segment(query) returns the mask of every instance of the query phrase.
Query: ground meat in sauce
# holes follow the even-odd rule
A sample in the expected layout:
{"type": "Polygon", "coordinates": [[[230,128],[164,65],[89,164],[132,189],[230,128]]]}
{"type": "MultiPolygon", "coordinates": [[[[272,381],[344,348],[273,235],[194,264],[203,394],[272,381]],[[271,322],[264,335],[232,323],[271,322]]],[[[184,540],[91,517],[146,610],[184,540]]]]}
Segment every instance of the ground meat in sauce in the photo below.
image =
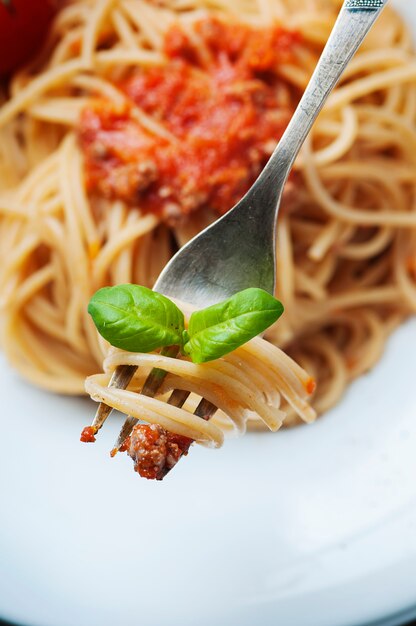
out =
{"type": "Polygon", "coordinates": [[[178,461],[182,456],[187,454],[193,440],[167,431],[159,425],[136,424],[130,436],[126,440],[120,450],[127,452],[134,462],[134,469],[144,478],[151,479],[162,480],[167,473],[178,461]]]}
{"type": "Polygon", "coordinates": [[[81,434],[80,441],[83,442],[92,443],[96,441],[96,437],[95,436],[96,432],[94,428],[92,426],[88,426],[83,429],[81,434]]]}
{"type": "Polygon", "coordinates": [[[79,138],[84,157],[87,189],[91,192],[112,199],[120,199],[128,204],[156,214],[170,224],[201,208],[208,207],[221,215],[233,206],[253,183],[284,130],[293,110],[294,98],[286,82],[278,76],[277,69],[281,63],[294,62],[293,49],[300,36],[278,26],[255,28],[241,24],[228,24],[215,18],[205,18],[195,26],[209,57],[204,59],[178,24],[166,33],[164,48],[168,61],[164,66],[134,70],[129,77],[116,86],[127,95],[126,104],[119,105],[103,100],[96,100],[84,110],[80,118],[79,138]],[[146,130],[133,113],[135,105],[163,126],[176,141],[157,136],[146,130]]]}

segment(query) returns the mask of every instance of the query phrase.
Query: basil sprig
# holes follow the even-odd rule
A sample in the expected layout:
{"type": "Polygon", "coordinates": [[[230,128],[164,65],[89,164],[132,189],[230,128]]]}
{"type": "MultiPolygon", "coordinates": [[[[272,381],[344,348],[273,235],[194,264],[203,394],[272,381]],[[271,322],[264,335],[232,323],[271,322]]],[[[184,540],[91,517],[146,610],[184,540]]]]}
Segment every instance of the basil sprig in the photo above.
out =
{"type": "Polygon", "coordinates": [[[113,346],[132,352],[149,352],[162,347],[173,345],[181,345],[184,328],[184,315],[176,305],[168,298],[143,286],[128,284],[124,284],[111,287],[105,287],[97,291],[90,300],[88,310],[100,334],[113,346]]]}
{"type": "Polygon", "coordinates": [[[254,288],[250,288],[237,293],[228,299],[224,301],[199,311],[193,312],[190,318],[188,330],[189,339],[183,347],[184,352],[191,357],[193,362],[202,363],[216,359],[236,349],[264,331],[278,319],[283,312],[283,305],[276,299],[264,290],[254,288]]]}
{"type": "Polygon", "coordinates": [[[178,344],[183,354],[188,355],[194,363],[202,363],[219,358],[229,353],[264,331],[280,317],[283,312],[283,305],[276,299],[264,290],[253,288],[246,289],[219,303],[192,313],[187,330],[184,329],[184,315],[171,300],[147,288],[136,285],[121,285],[100,289],[91,299],[88,309],[99,332],[113,346],[132,352],[149,352],[158,348],[178,344]]]}

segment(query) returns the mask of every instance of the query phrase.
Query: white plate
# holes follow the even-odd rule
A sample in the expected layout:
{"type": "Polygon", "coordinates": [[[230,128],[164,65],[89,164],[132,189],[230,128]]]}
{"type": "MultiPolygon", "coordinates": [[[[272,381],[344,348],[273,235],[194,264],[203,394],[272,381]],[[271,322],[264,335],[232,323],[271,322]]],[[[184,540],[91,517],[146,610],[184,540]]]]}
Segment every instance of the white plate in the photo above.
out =
{"type": "MultiPolygon", "coordinates": [[[[0,358],[1,435],[0,476],[0,616],[34,626],[68,626],[207,625],[248,626],[257,623],[268,626],[351,626],[384,619],[416,604],[416,321],[412,320],[395,334],[380,365],[352,386],[341,404],[314,425],[274,434],[250,434],[243,439],[227,441],[220,452],[196,447],[163,484],[139,479],[125,455],[112,460],[107,455],[121,422],[111,419],[94,447],[79,444],[79,433],[94,411],[89,401],[51,396],[22,382],[0,358]]],[[[416,7],[407,0],[398,3],[416,25],[416,7]]],[[[398,623],[398,618],[383,623],[398,623]]]]}

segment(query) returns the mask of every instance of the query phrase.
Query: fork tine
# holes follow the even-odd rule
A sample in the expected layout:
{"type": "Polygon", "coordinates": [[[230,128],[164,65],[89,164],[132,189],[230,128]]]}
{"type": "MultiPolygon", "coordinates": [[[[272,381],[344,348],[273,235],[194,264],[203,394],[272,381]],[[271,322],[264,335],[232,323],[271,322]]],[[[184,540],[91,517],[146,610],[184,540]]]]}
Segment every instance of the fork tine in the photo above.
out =
{"type": "MultiPolygon", "coordinates": [[[[158,368],[153,368],[146,379],[142,389],[140,393],[152,398],[161,386],[167,374],[165,370],[158,368]]],[[[137,423],[137,419],[128,415],[120,431],[115,444],[111,452],[111,456],[115,456],[127,437],[130,435],[134,427],[137,423]]],[[[179,354],[179,346],[171,346],[162,350],[161,355],[174,358],[179,354]]],[[[182,401],[185,402],[186,398],[182,401]]]]}
{"type": "Polygon", "coordinates": [[[214,415],[218,408],[213,404],[204,398],[202,398],[194,412],[194,416],[195,415],[204,419],[204,420],[208,420],[214,415]]]}
{"type": "Polygon", "coordinates": [[[169,404],[178,408],[182,408],[183,405],[189,396],[190,392],[177,389],[175,389],[172,393],[167,402],[169,404]]]}
{"type": "MultiPolygon", "coordinates": [[[[114,370],[108,386],[110,387],[124,389],[128,386],[137,369],[137,366],[129,365],[120,365],[114,370]]],[[[96,433],[101,428],[113,409],[102,401],[98,407],[91,426],[93,427],[96,433]]]]}

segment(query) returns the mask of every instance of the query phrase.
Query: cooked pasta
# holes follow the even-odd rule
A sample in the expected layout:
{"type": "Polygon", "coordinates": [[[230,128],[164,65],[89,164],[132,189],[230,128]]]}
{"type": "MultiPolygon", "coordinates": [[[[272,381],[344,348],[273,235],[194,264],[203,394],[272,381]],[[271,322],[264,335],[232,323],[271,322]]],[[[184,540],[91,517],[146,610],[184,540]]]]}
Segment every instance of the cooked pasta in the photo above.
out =
{"type": "MultiPolygon", "coordinates": [[[[329,0],[160,0],[79,0],[66,3],[57,16],[43,53],[30,67],[14,75],[0,111],[0,240],[3,257],[0,269],[1,345],[10,362],[30,381],[55,392],[82,394],[86,377],[100,370],[107,350],[87,315],[86,304],[94,291],[104,285],[130,282],[150,286],[175,250],[225,209],[226,201],[251,184],[276,143],[271,132],[283,130],[309,78],[333,24],[340,2],[329,0]],[[234,155],[231,191],[218,182],[198,195],[192,185],[187,198],[159,185],[158,208],[141,192],[156,184],[154,166],[144,158],[135,169],[119,155],[116,170],[103,168],[114,145],[95,141],[112,119],[119,123],[120,134],[111,136],[117,148],[118,135],[132,132],[141,149],[156,149],[167,173],[177,154],[185,154],[169,110],[161,110],[144,98],[134,97],[133,88],[137,75],[147,98],[152,92],[148,77],[165,87],[168,73],[179,54],[189,79],[210,86],[213,53],[222,56],[200,25],[214,22],[230,29],[243,28],[242,34],[288,47],[279,56],[248,60],[258,74],[231,85],[239,113],[266,109],[260,146],[249,136],[250,156],[234,155]],[[133,202],[129,195],[133,184],[138,192],[133,202]],[[171,58],[167,52],[166,37],[170,37],[171,58]]],[[[327,103],[301,153],[285,191],[278,230],[277,294],[287,309],[283,318],[266,333],[267,341],[283,349],[317,379],[317,391],[312,403],[320,413],[337,403],[349,382],[370,368],[380,357],[388,334],[416,308],[416,62],[406,25],[393,11],[387,8],[327,103]]],[[[264,363],[279,364],[284,357],[278,349],[259,340],[226,359],[200,369],[181,360],[162,361],[171,375],[166,385],[187,385],[194,394],[212,397],[239,426],[247,410],[254,411],[273,429],[281,422],[280,409],[256,405],[257,387],[273,395],[264,363]],[[231,389],[223,399],[217,395],[203,377],[232,367],[254,395],[239,401],[231,389]],[[250,376],[235,366],[239,358],[250,365],[250,376]]],[[[135,415],[132,391],[105,390],[108,373],[88,379],[87,392],[135,415]]],[[[187,436],[217,444],[222,437],[214,422],[193,428],[187,421],[187,436]]],[[[107,371],[127,358],[144,365],[162,357],[124,354],[113,350],[105,362],[107,371]]],[[[175,433],[183,430],[183,411],[177,410],[169,423],[175,433]]],[[[160,401],[142,400],[152,422],[160,401]]],[[[208,92],[213,105],[222,94],[208,92]]],[[[241,43],[228,56],[240,54],[241,43]]],[[[238,124],[237,114],[227,124],[238,124]]],[[[228,150],[225,137],[218,143],[228,150]]]]}
{"type": "Polygon", "coordinates": [[[278,430],[286,417],[287,408],[291,407],[305,422],[314,421],[315,413],[306,400],[314,388],[314,382],[309,375],[282,351],[263,339],[256,338],[226,356],[208,363],[196,364],[182,358],[173,358],[154,353],[130,353],[112,347],[104,362],[105,373],[92,375],[86,381],[86,390],[92,398],[137,419],[161,426],[166,430],[216,448],[223,443],[223,431],[232,428],[240,433],[244,432],[248,419],[260,420],[272,431],[278,430]],[[119,365],[131,365],[139,367],[127,390],[107,387],[112,373],[119,365]],[[154,366],[169,373],[156,398],[140,394],[144,382],[154,366]],[[193,414],[195,407],[195,398],[205,398],[220,410],[208,422],[193,414]],[[192,394],[182,409],[166,403],[166,393],[176,389],[186,391],[192,394]]]}

